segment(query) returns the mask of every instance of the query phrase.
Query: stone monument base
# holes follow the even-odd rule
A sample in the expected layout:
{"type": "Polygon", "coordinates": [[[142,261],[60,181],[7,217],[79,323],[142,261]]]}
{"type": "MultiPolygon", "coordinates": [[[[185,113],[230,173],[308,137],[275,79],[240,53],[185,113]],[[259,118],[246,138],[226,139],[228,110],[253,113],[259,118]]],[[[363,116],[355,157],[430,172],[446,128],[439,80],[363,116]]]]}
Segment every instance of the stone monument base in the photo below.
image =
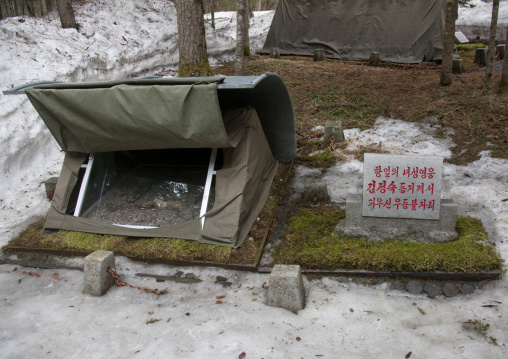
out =
{"type": "Polygon", "coordinates": [[[438,220],[430,219],[413,219],[391,218],[372,217],[362,216],[362,207],[363,195],[351,194],[347,196],[346,209],[346,218],[340,221],[333,233],[348,237],[364,238],[368,240],[377,242],[384,241],[399,240],[426,243],[440,243],[449,242],[457,239],[458,235],[455,230],[457,215],[457,205],[450,200],[445,199],[441,199],[440,212],[440,216],[438,220]]]}

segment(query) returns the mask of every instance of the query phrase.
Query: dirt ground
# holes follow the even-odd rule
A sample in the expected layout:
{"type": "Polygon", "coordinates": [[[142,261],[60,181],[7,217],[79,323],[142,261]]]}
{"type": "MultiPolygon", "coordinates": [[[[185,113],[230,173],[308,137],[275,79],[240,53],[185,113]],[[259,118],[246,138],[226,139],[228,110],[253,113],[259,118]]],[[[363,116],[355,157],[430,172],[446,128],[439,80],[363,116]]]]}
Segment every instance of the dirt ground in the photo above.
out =
{"type": "MultiPolygon", "coordinates": [[[[473,48],[458,51],[465,64],[466,72],[460,75],[454,75],[452,85],[444,88],[439,85],[441,64],[426,62],[419,64],[395,64],[382,62],[379,67],[369,67],[366,62],[331,60],[316,62],[310,57],[285,56],[279,59],[273,59],[267,56],[253,55],[245,63],[245,75],[258,75],[268,72],[276,73],[281,76],[287,87],[293,103],[297,131],[300,136],[311,135],[311,129],[330,120],[341,120],[345,129],[354,128],[367,129],[381,116],[413,122],[425,122],[437,127],[436,136],[450,136],[456,145],[452,150],[453,156],[448,162],[456,164],[465,164],[476,160],[481,151],[490,150],[492,157],[508,158],[508,89],[501,91],[499,87],[501,71],[494,71],[491,83],[491,92],[483,93],[484,71],[473,62],[475,52],[473,48]]],[[[232,75],[234,71],[233,63],[215,70],[219,74],[232,75]]]]}

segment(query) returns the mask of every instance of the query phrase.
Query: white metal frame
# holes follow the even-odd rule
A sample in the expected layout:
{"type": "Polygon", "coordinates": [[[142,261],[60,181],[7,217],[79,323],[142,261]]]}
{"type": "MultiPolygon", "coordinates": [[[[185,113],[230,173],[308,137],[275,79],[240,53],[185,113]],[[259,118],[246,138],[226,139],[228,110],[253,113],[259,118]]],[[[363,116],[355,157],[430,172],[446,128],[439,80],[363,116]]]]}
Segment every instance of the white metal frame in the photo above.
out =
{"type": "Polygon", "coordinates": [[[80,167],[82,168],[86,168],[86,170],[81,184],[79,193],[74,213],[74,216],[78,217],[80,216],[85,195],[93,165],[94,159],[94,155],[92,152],[89,156],[88,164],[84,164],[80,167]]]}
{"type": "Polygon", "coordinates": [[[204,214],[206,213],[208,205],[209,198],[213,177],[217,173],[214,169],[217,156],[217,148],[213,148],[211,154],[207,173],[207,177],[205,185],[204,193],[201,206],[200,213],[201,223],[202,229],[204,228],[205,218],[204,214]]]}

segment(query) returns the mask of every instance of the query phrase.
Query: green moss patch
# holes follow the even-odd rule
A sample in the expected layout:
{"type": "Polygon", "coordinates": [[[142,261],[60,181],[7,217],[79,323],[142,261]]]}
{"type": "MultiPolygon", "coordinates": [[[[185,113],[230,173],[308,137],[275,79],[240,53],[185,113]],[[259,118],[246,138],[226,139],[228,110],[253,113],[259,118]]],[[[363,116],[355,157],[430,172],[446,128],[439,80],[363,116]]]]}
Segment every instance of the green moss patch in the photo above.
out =
{"type": "Polygon", "coordinates": [[[358,269],[375,271],[410,272],[442,271],[451,272],[469,272],[501,269],[502,261],[497,252],[487,243],[487,234],[480,220],[468,217],[457,220],[458,240],[442,244],[426,244],[400,241],[386,242],[372,242],[362,239],[350,239],[331,234],[340,219],[344,218],[345,212],[334,210],[328,206],[308,209],[299,209],[289,222],[285,239],[274,255],[275,263],[299,264],[306,269],[358,269]]]}
{"type": "Polygon", "coordinates": [[[325,150],[315,154],[304,157],[299,158],[298,161],[305,165],[309,167],[318,168],[328,168],[333,166],[337,163],[337,159],[329,149],[325,149],[325,150]]]}
{"type": "Polygon", "coordinates": [[[67,231],[61,231],[56,234],[42,234],[43,221],[39,221],[10,242],[3,250],[8,251],[12,248],[48,249],[58,251],[92,252],[96,250],[107,250],[112,251],[116,254],[134,258],[146,258],[173,261],[191,260],[198,261],[209,261],[226,264],[236,250],[230,247],[223,247],[199,243],[194,241],[180,239],[160,238],[136,238],[67,231]]]}

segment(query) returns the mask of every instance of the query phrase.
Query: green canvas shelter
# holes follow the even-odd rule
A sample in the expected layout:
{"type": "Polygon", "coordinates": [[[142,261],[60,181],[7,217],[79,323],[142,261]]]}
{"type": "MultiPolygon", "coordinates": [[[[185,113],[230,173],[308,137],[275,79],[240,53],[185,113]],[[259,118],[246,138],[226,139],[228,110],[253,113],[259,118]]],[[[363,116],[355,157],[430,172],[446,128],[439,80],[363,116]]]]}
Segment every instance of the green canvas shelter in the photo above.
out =
{"type": "Polygon", "coordinates": [[[119,81],[84,83],[55,83],[32,87],[24,91],[65,153],[65,158],[45,225],[46,230],[67,230],[138,237],[158,237],[181,238],[237,247],[241,245],[268,198],[270,188],[279,161],[288,161],[296,155],[293,112],[289,95],[280,77],[272,73],[255,77],[165,78],[149,78],[119,81]]]}
{"type": "Polygon", "coordinates": [[[323,49],[327,57],[345,60],[368,60],[372,52],[379,52],[382,60],[398,63],[419,63],[423,61],[441,60],[442,56],[444,24],[444,0],[312,0],[280,0],[273,19],[262,53],[269,53],[271,48],[278,48],[281,55],[313,55],[315,49],[323,49]]]}

